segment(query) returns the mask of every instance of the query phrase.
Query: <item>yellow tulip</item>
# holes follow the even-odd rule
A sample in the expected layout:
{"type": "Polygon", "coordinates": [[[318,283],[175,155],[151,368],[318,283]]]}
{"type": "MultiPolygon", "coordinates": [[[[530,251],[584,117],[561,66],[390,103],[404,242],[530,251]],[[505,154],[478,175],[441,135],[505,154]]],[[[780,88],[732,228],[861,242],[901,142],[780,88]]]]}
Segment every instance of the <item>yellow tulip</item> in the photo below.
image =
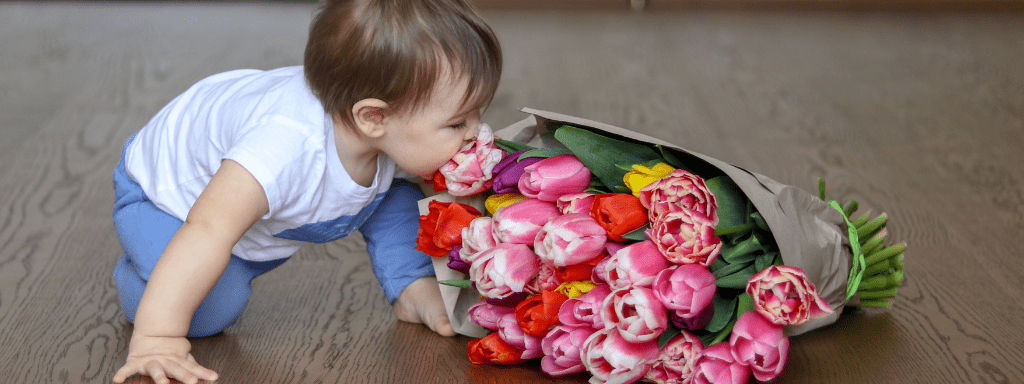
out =
{"type": "Polygon", "coordinates": [[[505,194],[497,194],[489,196],[485,201],[485,209],[492,215],[499,209],[519,201],[527,199],[526,196],[516,193],[509,193],[505,194]]]}
{"type": "Polygon", "coordinates": [[[631,171],[627,173],[623,176],[623,180],[626,186],[632,191],[633,195],[638,197],[640,190],[650,184],[671,174],[676,169],[665,163],[658,163],[651,168],[638,164],[634,164],[631,171]]]}
{"type": "Polygon", "coordinates": [[[596,287],[596,284],[591,281],[571,281],[569,282],[565,282],[558,286],[554,291],[565,295],[571,298],[581,296],[596,287]]]}

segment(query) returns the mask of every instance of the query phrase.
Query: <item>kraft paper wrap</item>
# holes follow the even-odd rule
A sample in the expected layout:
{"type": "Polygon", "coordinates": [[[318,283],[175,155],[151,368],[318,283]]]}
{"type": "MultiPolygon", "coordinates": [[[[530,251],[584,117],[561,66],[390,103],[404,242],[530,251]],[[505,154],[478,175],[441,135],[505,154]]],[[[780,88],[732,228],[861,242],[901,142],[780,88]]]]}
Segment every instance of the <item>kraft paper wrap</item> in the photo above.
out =
{"type": "MultiPolygon", "coordinates": [[[[784,264],[801,268],[833,310],[831,315],[810,320],[803,325],[786,327],[786,334],[793,336],[834,323],[838,318],[845,303],[846,286],[851,266],[852,254],[847,236],[847,226],[843,216],[826,202],[799,188],[782,184],[771,179],[717,159],[694,152],[652,137],[602,123],[556,113],[525,108],[521,110],[532,115],[495,133],[496,137],[526,144],[539,148],[561,147],[548,130],[549,124],[554,128],[567,124],[626,139],[660,145],[677,150],[683,162],[702,161],[720,170],[732,179],[752,202],[770,227],[778,245],[784,264]]],[[[441,285],[441,292],[455,332],[472,337],[482,337],[491,332],[469,321],[467,313],[470,307],[482,299],[475,290],[441,285]]],[[[443,192],[419,201],[420,214],[427,214],[427,204],[430,200],[455,201],[473,206],[484,212],[482,197],[455,197],[443,192]]],[[[447,257],[433,258],[437,280],[462,280],[468,277],[447,267],[447,257]]]]}

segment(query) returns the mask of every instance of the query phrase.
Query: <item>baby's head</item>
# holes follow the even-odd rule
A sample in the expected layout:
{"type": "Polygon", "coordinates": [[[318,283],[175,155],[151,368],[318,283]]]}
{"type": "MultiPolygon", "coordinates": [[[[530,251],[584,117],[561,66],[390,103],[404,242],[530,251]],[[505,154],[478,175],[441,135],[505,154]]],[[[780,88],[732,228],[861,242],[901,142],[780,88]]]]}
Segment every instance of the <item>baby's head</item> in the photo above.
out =
{"type": "Polygon", "coordinates": [[[455,90],[462,94],[460,110],[480,110],[487,106],[494,94],[500,79],[502,61],[500,47],[492,31],[465,0],[327,0],[313,20],[304,58],[305,76],[314,94],[320,99],[326,110],[348,127],[355,127],[354,106],[362,100],[371,99],[384,101],[387,107],[381,112],[390,116],[411,114],[428,105],[432,96],[448,84],[465,84],[467,88],[455,90]]]}

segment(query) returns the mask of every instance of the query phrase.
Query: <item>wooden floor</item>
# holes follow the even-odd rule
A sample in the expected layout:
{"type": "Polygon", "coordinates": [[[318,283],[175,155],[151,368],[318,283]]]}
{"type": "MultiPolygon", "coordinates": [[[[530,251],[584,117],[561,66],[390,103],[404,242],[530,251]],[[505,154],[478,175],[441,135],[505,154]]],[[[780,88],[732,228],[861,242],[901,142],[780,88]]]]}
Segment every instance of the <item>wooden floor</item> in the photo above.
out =
{"type": "MultiPolygon", "coordinates": [[[[815,192],[817,176],[826,177],[832,197],[859,199],[862,207],[889,212],[891,236],[911,243],[906,255],[906,281],[893,308],[843,316],[834,326],[793,339],[789,363],[778,383],[1024,383],[1024,82],[1024,19],[1021,14],[929,12],[645,12],[581,12],[488,10],[485,14],[502,41],[507,60],[500,89],[484,120],[497,129],[524,118],[517,108],[530,107],[579,116],[646,133],[815,192]]],[[[299,64],[311,9],[310,4],[136,5],[0,3],[0,333],[0,383],[105,383],[124,360],[131,328],[120,311],[111,275],[120,250],[110,219],[112,192],[110,177],[124,139],[144,124],[161,106],[201,77],[234,68],[269,68],[299,64]]],[[[582,375],[552,381],[535,366],[504,368],[470,365],[465,356],[468,337],[442,338],[417,325],[397,322],[379,290],[360,239],[351,237],[329,245],[307,247],[282,267],[256,281],[254,298],[241,320],[221,335],[193,341],[196,358],[220,372],[224,383],[585,383],[582,375]]]]}

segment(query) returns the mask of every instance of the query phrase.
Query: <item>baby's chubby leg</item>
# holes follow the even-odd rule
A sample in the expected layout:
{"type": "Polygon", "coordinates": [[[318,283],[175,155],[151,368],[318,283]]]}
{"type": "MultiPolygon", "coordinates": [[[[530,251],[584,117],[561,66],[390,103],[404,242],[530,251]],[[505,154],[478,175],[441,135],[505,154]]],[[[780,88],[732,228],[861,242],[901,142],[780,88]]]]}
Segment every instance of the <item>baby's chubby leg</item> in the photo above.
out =
{"type": "Polygon", "coordinates": [[[399,320],[412,323],[422,323],[435,332],[443,336],[454,336],[455,332],[447,315],[436,278],[432,276],[426,276],[417,279],[407,286],[393,303],[394,311],[399,320]]]}

